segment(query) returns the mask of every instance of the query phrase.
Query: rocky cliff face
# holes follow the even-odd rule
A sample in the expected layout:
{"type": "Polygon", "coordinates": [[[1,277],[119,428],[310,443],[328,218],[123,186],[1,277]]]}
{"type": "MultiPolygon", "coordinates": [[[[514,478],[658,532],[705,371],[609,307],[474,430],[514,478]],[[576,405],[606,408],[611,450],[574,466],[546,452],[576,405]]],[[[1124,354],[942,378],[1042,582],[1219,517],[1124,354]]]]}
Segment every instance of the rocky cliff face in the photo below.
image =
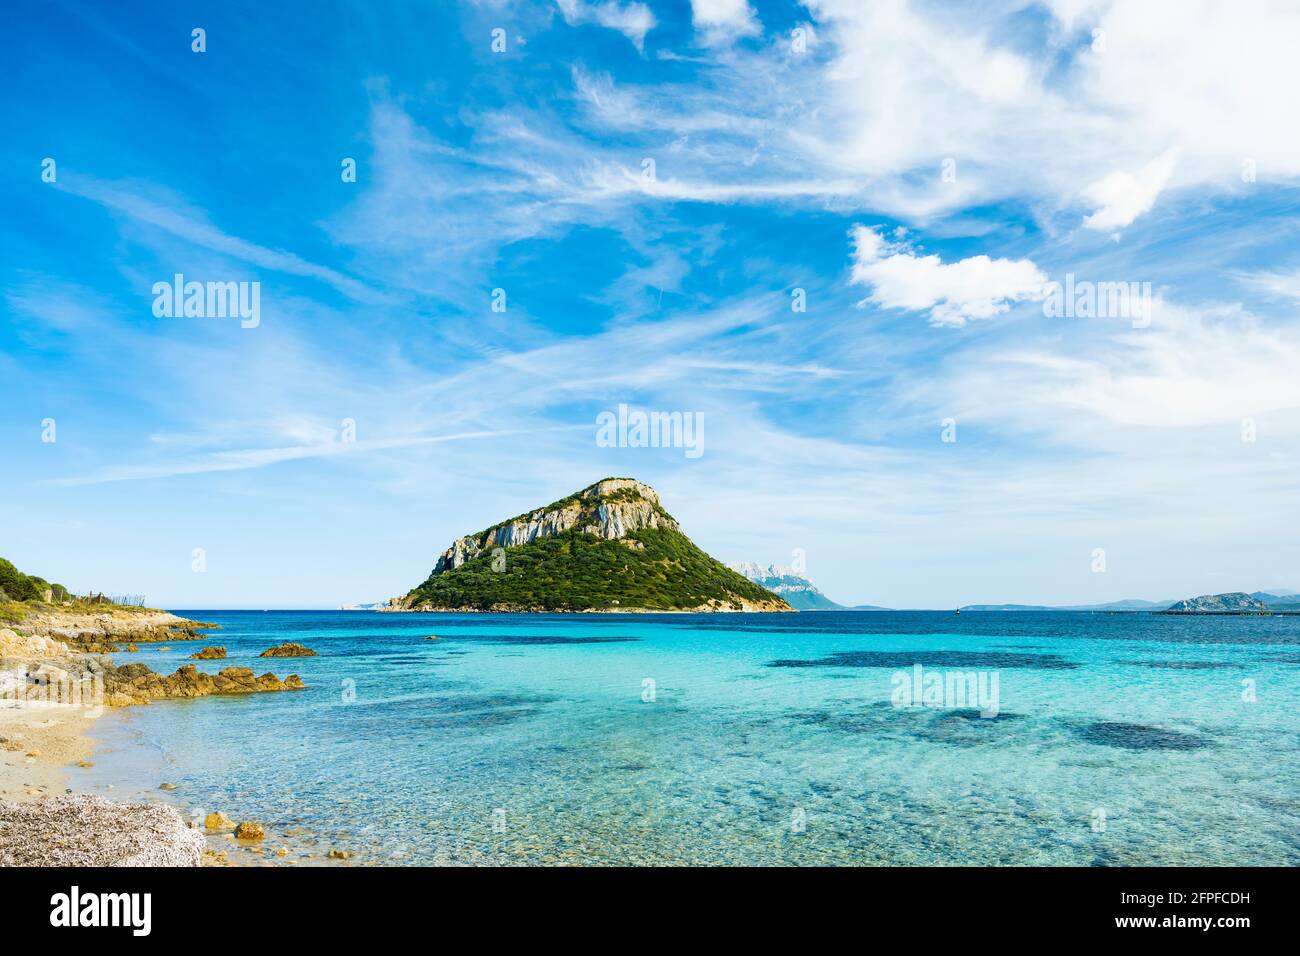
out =
{"type": "Polygon", "coordinates": [[[608,540],[624,538],[630,533],[644,528],[680,530],[678,524],[661,507],[657,493],[647,485],[635,480],[610,478],[600,481],[560,502],[494,526],[482,532],[457,539],[437,560],[433,574],[456,569],[485,551],[533,543],[540,538],[553,537],[577,528],[586,533],[608,540]]]}

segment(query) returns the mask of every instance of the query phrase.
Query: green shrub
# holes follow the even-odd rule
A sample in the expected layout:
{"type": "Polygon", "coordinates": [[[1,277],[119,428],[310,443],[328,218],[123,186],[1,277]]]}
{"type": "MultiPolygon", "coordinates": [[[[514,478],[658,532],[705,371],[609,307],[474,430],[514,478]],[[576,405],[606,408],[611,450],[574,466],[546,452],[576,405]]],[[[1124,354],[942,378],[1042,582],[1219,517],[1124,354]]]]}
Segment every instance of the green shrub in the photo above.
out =
{"type": "Polygon", "coordinates": [[[409,595],[416,604],[427,602],[437,607],[484,609],[501,606],[558,611],[619,607],[671,610],[697,607],[714,602],[736,607],[740,597],[755,601],[772,600],[774,595],[714,560],[679,532],[666,529],[641,529],[620,540],[604,539],[575,530],[505,550],[505,569],[494,572],[492,551],[485,551],[459,568],[432,575],[409,595]]]}

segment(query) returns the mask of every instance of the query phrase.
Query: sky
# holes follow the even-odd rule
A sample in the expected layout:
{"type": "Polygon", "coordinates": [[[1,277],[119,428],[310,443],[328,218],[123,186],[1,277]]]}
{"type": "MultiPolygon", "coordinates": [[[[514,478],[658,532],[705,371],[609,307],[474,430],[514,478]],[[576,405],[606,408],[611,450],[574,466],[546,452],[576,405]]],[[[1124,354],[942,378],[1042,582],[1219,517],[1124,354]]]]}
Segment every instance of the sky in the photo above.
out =
{"type": "Polygon", "coordinates": [[[16,2],[4,5],[0,222],[0,556],[73,590],[144,594],[153,607],[321,607],[384,600],[420,583],[452,540],[616,474],[648,482],[698,545],[720,560],[796,564],[834,601],[902,607],[1172,599],[1220,591],[1300,588],[1300,216],[1300,10],[1293,3],[1069,0],[938,4],[892,0],[475,0],[415,3],[16,2]],[[697,450],[598,440],[597,419],[620,407],[688,415],[703,437],[697,450]],[[248,317],[159,305],[174,276],[202,283],[247,283],[248,317]]]}

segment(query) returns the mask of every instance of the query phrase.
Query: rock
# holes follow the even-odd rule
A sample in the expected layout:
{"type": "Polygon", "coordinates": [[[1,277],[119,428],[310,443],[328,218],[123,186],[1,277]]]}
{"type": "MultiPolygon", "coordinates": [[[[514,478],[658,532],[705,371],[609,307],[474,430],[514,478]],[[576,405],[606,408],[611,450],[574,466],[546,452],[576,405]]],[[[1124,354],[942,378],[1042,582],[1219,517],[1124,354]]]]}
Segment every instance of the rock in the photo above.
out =
{"type": "Polygon", "coordinates": [[[34,758],[39,757],[43,754],[39,749],[33,748],[25,753],[25,757],[34,758]]]}
{"type": "Polygon", "coordinates": [[[243,821],[236,827],[234,832],[235,838],[241,840],[254,841],[264,839],[265,835],[265,830],[262,824],[251,821],[243,821]]]}
{"type": "Polygon", "coordinates": [[[126,648],[126,652],[138,652],[139,650],[138,646],[133,643],[129,643],[126,648]]]}
{"type": "Polygon", "coordinates": [[[80,768],[90,768],[94,766],[93,762],[89,761],[81,761],[76,764],[80,768]]]}
{"type": "Polygon", "coordinates": [[[232,694],[299,689],[303,686],[301,681],[287,683],[281,681],[271,672],[255,678],[252,669],[244,667],[229,667],[214,675],[199,671],[193,664],[184,665],[168,677],[154,672],[144,664],[129,664],[105,670],[105,699],[109,706],[124,706],[143,703],[159,699],[192,699],[217,694],[232,694]]]}
{"type": "Polygon", "coordinates": [[[317,656],[316,652],[301,644],[289,642],[267,650],[260,654],[259,657],[270,658],[301,657],[317,656]]]}
{"type": "Polygon", "coordinates": [[[8,657],[24,659],[29,658],[58,658],[67,657],[72,651],[65,642],[38,635],[20,635],[8,628],[0,628],[0,658],[8,657]]]}
{"type": "Polygon", "coordinates": [[[165,782],[159,785],[159,789],[165,791],[174,791],[177,789],[177,785],[167,782],[165,782]]]}
{"type": "Polygon", "coordinates": [[[331,849],[326,856],[330,859],[346,860],[352,858],[352,853],[348,851],[336,849],[331,849]]]}
{"type": "Polygon", "coordinates": [[[101,611],[54,609],[30,610],[21,624],[26,632],[60,642],[74,651],[86,653],[108,653],[118,650],[117,645],[125,643],[139,644],[201,639],[204,635],[194,630],[198,627],[216,627],[201,622],[186,620],[166,612],[123,608],[109,608],[101,611]]]}
{"type": "Polygon", "coordinates": [[[233,831],[237,824],[223,813],[218,811],[218,812],[209,813],[204,820],[204,828],[209,831],[214,832],[224,832],[233,831]]]}
{"type": "Polygon", "coordinates": [[[305,685],[301,678],[296,674],[291,674],[285,679],[284,683],[285,689],[302,689],[305,685]]]}
{"type": "Polygon", "coordinates": [[[276,851],[276,855],[279,857],[286,857],[289,852],[288,848],[281,846],[276,851]]]}
{"type": "Polygon", "coordinates": [[[190,656],[190,659],[197,660],[212,660],[225,659],[227,655],[226,647],[212,646],[210,647],[205,647],[190,656]]]}

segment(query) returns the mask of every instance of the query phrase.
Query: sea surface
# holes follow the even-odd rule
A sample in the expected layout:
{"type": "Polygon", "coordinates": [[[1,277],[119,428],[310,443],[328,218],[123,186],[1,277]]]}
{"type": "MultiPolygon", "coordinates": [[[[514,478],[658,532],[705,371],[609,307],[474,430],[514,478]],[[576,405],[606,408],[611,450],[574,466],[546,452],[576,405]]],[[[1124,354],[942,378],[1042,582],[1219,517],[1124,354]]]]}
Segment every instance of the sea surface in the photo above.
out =
{"type": "Polygon", "coordinates": [[[347,850],[351,864],[1300,865],[1300,617],[1170,617],[1161,615],[1017,612],[846,612],[704,615],[477,615],[177,610],[182,615],[221,624],[208,640],[119,656],[169,673],[205,643],[226,646],[229,660],[197,663],[211,672],[233,665],[303,676],[305,691],[169,702],[111,712],[97,723],[95,766],[71,771],[76,789],[173,803],[189,816],[216,810],[266,824],[265,856],[216,839],[237,860],[323,864],[329,849],[347,850]],[[256,654],[283,641],[304,642],[319,657],[258,661],[256,654]],[[958,676],[971,675],[984,694],[961,697],[958,676]]]}

